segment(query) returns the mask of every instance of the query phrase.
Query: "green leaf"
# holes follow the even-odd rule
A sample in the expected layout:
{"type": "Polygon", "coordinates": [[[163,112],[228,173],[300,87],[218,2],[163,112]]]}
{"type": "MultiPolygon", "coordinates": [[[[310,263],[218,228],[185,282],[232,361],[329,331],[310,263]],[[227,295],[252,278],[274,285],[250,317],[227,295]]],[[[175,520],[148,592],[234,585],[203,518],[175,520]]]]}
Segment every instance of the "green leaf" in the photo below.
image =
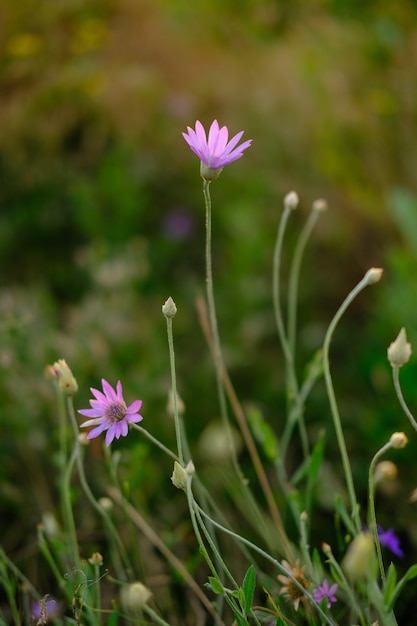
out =
{"type": "Polygon", "coordinates": [[[383,596],[385,604],[389,604],[391,598],[394,592],[397,580],[397,574],[396,569],[393,563],[391,563],[388,569],[387,575],[384,587],[384,592],[383,596]]]}
{"type": "Polygon", "coordinates": [[[209,582],[208,584],[212,591],[216,594],[220,595],[224,595],[224,588],[220,581],[217,578],[213,577],[209,577],[209,582]]]}
{"type": "Polygon", "coordinates": [[[413,578],[417,577],[417,564],[414,564],[408,569],[406,573],[396,586],[393,592],[388,605],[388,610],[392,610],[394,606],[397,599],[408,581],[413,579],[413,578]]]}
{"type": "Polygon", "coordinates": [[[278,454],[278,441],[271,427],[265,420],[259,409],[252,406],[247,415],[249,425],[256,441],[262,448],[262,450],[268,460],[275,461],[278,454]]]}
{"type": "Polygon", "coordinates": [[[336,496],[335,509],[338,514],[343,521],[346,527],[349,532],[353,537],[357,534],[353,523],[349,515],[346,510],[345,506],[340,496],[336,496]]]}
{"type": "Polygon", "coordinates": [[[319,437],[309,457],[298,467],[291,480],[291,484],[295,486],[301,482],[304,478],[308,478],[308,489],[311,490],[317,481],[322,463],[324,454],[324,447],[325,431],[323,430],[319,432],[319,437]]]}
{"type": "Polygon", "coordinates": [[[248,569],[246,573],[244,578],[242,587],[244,594],[245,602],[244,607],[245,615],[248,615],[252,606],[254,593],[255,589],[256,579],[255,569],[253,564],[251,564],[248,569]]]}

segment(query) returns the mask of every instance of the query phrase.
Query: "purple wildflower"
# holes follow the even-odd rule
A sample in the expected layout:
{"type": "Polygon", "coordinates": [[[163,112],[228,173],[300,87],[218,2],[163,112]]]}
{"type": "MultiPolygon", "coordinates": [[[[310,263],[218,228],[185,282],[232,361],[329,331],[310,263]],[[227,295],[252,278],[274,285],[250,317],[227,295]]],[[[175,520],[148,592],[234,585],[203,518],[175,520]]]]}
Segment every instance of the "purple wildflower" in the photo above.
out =
{"type": "Polygon", "coordinates": [[[46,624],[50,618],[59,617],[60,611],[60,607],[56,600],[52,597],[47,595],[37,602],[32,602],[32,618],[38,620],[35,624],[46,624]]]}
{"type": "Polygon", "coordinates": [[[91,391],[95,398],[89,402],[92,408],[77,411],[82,415],[92,418],[81,424],[81,427],[96,426],[88,433],[87,438],[91,439],[100,435],[103,431],[107,430],[105,442],[108,447],[115,437],[117,439],[128,434],[128,428],[129,422],[134,423],[139,422],[144,418],[138,414],[142,404],[142,400],[136,400],[128,408],[123,397],[122,383],[119,380],[115,389],[103,378],[102,383],[103,393],[91,387],[91,391]]]}
{"type": "Polygon", "coordinates": [[[335,596],[338,587],[337,583],[332,584],[334,585],[329,586],[327,579],[324,579],[321,585],[316,588],[313,593],[314,600],[319,603],[325,598],[327,599],[327,608],[330,608],[332,604],[336,602],[337,600],[335,596]]]}
{"type": "Polygon", "coordinates": [[[400,541],[398,537],[394,533],[393,529],[384,530],[381,526],[378,526],[378,536],[380,544],[386,547],[398,557],[403,557],[404,553],[400,546],[400,541]]]}
{"type": "Polygon", "coordinates": [[[182,133],[185,140],[191,149],[201,160],[201,175],[209,180],[216,178],[220,173],[223,167],[238,159],[243,155],[243,151],[251,145],[252,140],[248,140],[237,146],[244,132],[240,131],[228,142],[228,128],[224,125],[221,129],[216,119],[214,120],[210,127],[207,140],[205,129],[200,121],[196,121],[195,130],[189,127],[187,133],[182,133]]]}

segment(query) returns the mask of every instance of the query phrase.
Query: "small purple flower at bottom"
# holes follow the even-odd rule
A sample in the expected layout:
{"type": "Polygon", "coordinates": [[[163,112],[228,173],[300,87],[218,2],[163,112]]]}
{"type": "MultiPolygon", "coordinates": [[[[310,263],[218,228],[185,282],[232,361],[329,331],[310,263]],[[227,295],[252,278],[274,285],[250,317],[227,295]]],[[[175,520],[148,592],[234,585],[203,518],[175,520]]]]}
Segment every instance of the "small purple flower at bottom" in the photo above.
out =
{"type": "Polygon", "coordinates": [[[379,541],[381,545],[386,547],[398,557],[403,557],[404,553],[400,546],[400,541],[398,537],[397,537],[392,529],[385,530],[380,526],[377,527],[379,541]]]}
{"type": "Polygon", "coordinates": [[[136,400],[128,408],[125,402],[123,396],[122,384],[119,380],[115,389],[103,378],[102,383],[103,393],[91,387],[91,391],[95,398],[89,402],[92,408],[77,411],[82,415],[92,418],[81,424],[81,427],[85,427],[96,426],[88,433],[87,438],[91,439],[100,435],[103,431],[107,430],[105,442],[108,447],[112,441],[128,434],[129,423],[135,423],[139,422],[144,418],[138,414],[142,404],[142,400],[136,400]]]}
{"type": "Polygon", "coordinates": [[[32,618],[38,620],[35,624],[46,624],[50,618],[59,617],[60,613],[60,607],[56,600],[52,597],[46,596],[39,601],[32,603],[32,618]]]}
{"type": "Polygon", "coordinates": [[[316,588],[313,593],[314,600],[319,603],[325,598],[327,599],[327,608],[330,608],[332,604],[336,602],[337,600],[335,596],[338,587],[337,583],[332,584],[334,585],[329,586],[327,579],[324,579],[321,585],[316,588]]]}

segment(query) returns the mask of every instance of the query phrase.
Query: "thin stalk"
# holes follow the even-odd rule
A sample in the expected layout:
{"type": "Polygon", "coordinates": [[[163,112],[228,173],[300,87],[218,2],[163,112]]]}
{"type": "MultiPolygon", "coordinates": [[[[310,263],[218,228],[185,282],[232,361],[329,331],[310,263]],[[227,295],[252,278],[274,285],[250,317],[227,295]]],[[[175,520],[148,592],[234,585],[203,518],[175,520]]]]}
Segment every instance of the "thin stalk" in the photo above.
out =
{"type": "Polygon", "coordinates": [[[392,366],[393,378],[393,382],[397,397],[403,410],[405,414],[409,420],[413,428],[417,431],[417,423],[413,415],[407,405],[403,395],[400,383],[399,376],[399,366],[392,366]]]}
{"type": "Polygon", "coordinates": [[[102,624],[101,605],[101,582],[100,565],[95,564],[94,566],[95,586],[95,590],[96,594],[95,601],[97,617],[97,623],[99,626],[102,624]]]}
{"type": "Polygon", "coordinates": [[[217,388],[220,407],[220,414],[227,433],[232,461],[235,467],[237,474],[241,475],[234,442],[228,416],[225,392],[223,385],[223,373],[224,367],[220,341],[214,295],[212,265],[212,215],[210,189],[209,190],[210,181],[203,179],[203,191],[206,213],[206,244],[205,249],[206,271],[206,289],[209,317],[213,342],[213,349],[217,388]]]}
{"type": "Polygon", "coordinates": [[[171,626],[170,624],[163,619],[150,607],[146,604],[145,604],[143,608],[143,612],[147,614],[147,615],[151,617],[154,623],[159,624],[159,626],[171,626]]]}
{"type": "Polygon", "coordinates": [[[232,537],[235,541],[242,543],[260,555],[275,566],[280,573],[286,576],[302,591],[304,595],[312,604],[327,624],[331,626],[337,626],[330,616],[326,615],[324,611],[315,601],[312,595],[300,583],[279,561],[250,541],[231,530],[223,526],[214,520],[196,503],[195,504],[201,515],[212,523],[217,528],[227,535],[232,537]]]}
{"type": "Polygon", "coordinates": [[[184,579],[185,582],[191,589],[214,620],[214,623],[220,626],[226,626],[221,618],[215,610],[211,603],[201,590],[199,586],[183,564],[163,542],[155,531],[140,514],[123,496],[119,490],[114,487],[109,487],[108,492],[111,498],[122,507],[133,523],[144,535],[152,545],[156,547],[167,560],[173,568],[179,572],[184,579]]]}
{"type": "MultiPolygon", "coordinates": [[[[292,355],[292,367],[294,368],[293,377],[296,378],[295,369],[296,339],[298,295],[298,289],[301,265],[305,248],[316,223],[321,212],[316,207],[313,203],[313,207],[297,240],[289,273],[288,294],[287,321],[287,328],[288,344],[289,350],[292,355]]],[[[300,436],[304,459],[309,456],[309,445],[306,427],[302,410],[298,412],[297,421],[299,426],[300,436]]]]}
{"type": "Polygon", "coordinates": [[[298,386],[296,378],[293,355],[291,351],[286,333],[280,302],[280,290],[281,286],[280,275],[282,252],[284,236],[290,214],[293,210],[289,205],[285,203],[278,228],[273,257],[273,281],[272,288],[274,313],[278,333],[284,355],[287,371],[287,392],[289,401],[292,402],[296,396],[298,386]]]}
{"type": "Polygon", "coordinates": [[[343,589],[348,596],[351,605],[356,612],[358,618],[362,626],[367,626],[366,622],[361,609],[357,601],[354,593],[351,588],[350,584],[337,560],[335,558],[332,552],[331,547],[327,544],[324,551],[329,561],[338,575],[343,584],[343,589]]]}
{"type": "Polygon", "coordinates": [[[320,215],[321,211],[317,210],[314,205],[302,229],[295,246],[294,253],[289,273],[288,292],[287,325],[288,345],[293,357],[295,361],[296,341],[297,315],[298,299],[298,287],[302,260],[306,246],[320,215]]]}
{"type": "MultiPolygon", "coordinates": [[[[271,488],[265,471],[250,430],[247,423],[246,417],[235,391],[231,380],[228,374],[226,367],[223,367],[223,382],[225,390],[251,459],[268,506],[271,516],[275,523],[279,532],[284,548],[286,556],[289,560],[292,560],[292,550],[271,488]]],[[[204,301],[200,298],[197,302],[197,307],[200,323],[206,339],[211,351],[213,351],[213,337],[207,319],[207,312],[204,301]]]]}
{"type": "Polygon", "coordinates": [[[147,430],[135,423],[130,423],[130,427],[138,431],[148,439],[152,443],[158,447],[166,454],[179,463],[179,457],[157,439],[148,432],[147,430]]]}
{"type": "Polygon", "coordinates": [[[172,317],[166,317],[169,352],[171,376],[171,381],[173,404],[174,419],[176,436],[178,456],[179,462],[181,466],[184,466],[184,462],[182,438],[182,431],[179,418],[177,396],[176,374],[175,361],[175,355],[172,325],[172,317]]]}
{"type": "Polygon", "coordinates": [[[121,580],[125,580],[126,574],[123,567],[121,557],[124,561],[127,569],[130,569],[129,561],[117,531],[111,519],[103,507],[99,503],[94,496],[90,488],[86,479],[81,453],[81,449],[79,439],[78,425],[76,420],[72,398],[68,396],[67,401],[67,407],[74,433],[75,439],[76,458],[78,473],[81,485],[85,494],[93,507],[99,514],[102,518],[106,526],[115,548],[113,552],[114,563],[118,576],[121,580]]]}
{"type": "Polygon", "coordinates": [[[382,557],[381,547],[377,527],[375,504],[375,497],[374,474],[376,464],[381,456],[392,447],[392,443],[388,442],[376,453],[370,463],[368,481],[368,496],[369,506],[368,517],[369,515],[368,525],[375,542],[378,562],[382,582],[385,586],[385,572],[382,557]]]}
{"type": "Polygon", "coordinates": [[[330,370],[329,351],[332,338],[335,330],[340,320],[350,305],[353,301],[365,287],[376,282],[374,273],[372,269],[367,272],[363,278],[348,295],[336,313],[329,326],[323,344],[323,361],[324,377],[331,411],[343,467],[348,491],[353,518],[357,532],[361,532],[361,525],[358,506],[350,463],[340,417],[334,389],[330,370]]]}
{"type": "MultiPolygon", "coordinates": [[[[221,578],[209,554],[202,537],[197,519],[198,511],[191,487],[192,477],[193,476],[187,475],[186,492],[190,516],[194,532],[196,537],[200,552],[207,564],[214,578],[221,584],[222,584],[221,578]]],[[[231,581],[235,591],[239,589],[237,584],[221,557],[217,550],[215,549],[215,553],[216,560],[223,566],[224,571],[231,581]]],[[[236,603],[229,594],[225,594],[226,601],[229,605],[234,613],[239,610],[236,603]]],[[[202,526],[205,530],[205,526],[202,523],[202,526]]],[[[213,547],[212,541],[210,544],[213,547]]],[[[205,533],[207,538],[207,533],[205,533]]]]}
{"type": "Polygon", "coordinates": [[[65,523],[66,533],[69,543],[70,552],[73,556],[76,568],[81,567],[81,562],[79,552],[78,542],[76,528],[71,500],[71,478],[74,466],[78,453],[77,447],[74,447],[63,476],[63,481],[61,484],[61,494],[65,523]]]}

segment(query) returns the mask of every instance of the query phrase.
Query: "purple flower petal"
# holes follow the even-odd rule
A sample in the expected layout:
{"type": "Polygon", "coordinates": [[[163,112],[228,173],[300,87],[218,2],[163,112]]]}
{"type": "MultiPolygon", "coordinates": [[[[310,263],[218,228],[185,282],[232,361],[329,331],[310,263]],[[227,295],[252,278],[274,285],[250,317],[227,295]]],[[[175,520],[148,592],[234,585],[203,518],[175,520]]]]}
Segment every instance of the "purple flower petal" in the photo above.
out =
{"type": "Polygon", "coordinates": [[[142,400],[136,400],[127,407],[124,400],[122,383],[118,381],[115,389],[103,378],[102,383],[103,393],[96,389],[91,389],[94,399],[90,400],[90,404],[91,408],[78,410],[81,415],[90,418],[81,424],[81,427],[94,427],[88,433],[87,438],[91,439],[98,436],[107,429],[105,440],[107,447],[112,442],[114,438],[118,439],[122,436],[127,436],[129,429],[129,423],[133,423],[140,422],[143,418],[138,412],[142,405],[142,400]]]}
{"type": "Polygon", "coordinates": [[[205,129],[198,119],[195,125],[195,130],[187,126],[187,133],[182,133],[185,140],[193,152],[198,156],[205,167],[211,169],[221,169],[226,165],[241,157],[243,153],[251,144],[252,140],[248,140],[239,146],[237,145],[243,135],[243,131],[238,132],[228,143],[229,132],[226,126],[220,128],[217,119],[213,121],[210,127],[207,140],[205,129]]]}

